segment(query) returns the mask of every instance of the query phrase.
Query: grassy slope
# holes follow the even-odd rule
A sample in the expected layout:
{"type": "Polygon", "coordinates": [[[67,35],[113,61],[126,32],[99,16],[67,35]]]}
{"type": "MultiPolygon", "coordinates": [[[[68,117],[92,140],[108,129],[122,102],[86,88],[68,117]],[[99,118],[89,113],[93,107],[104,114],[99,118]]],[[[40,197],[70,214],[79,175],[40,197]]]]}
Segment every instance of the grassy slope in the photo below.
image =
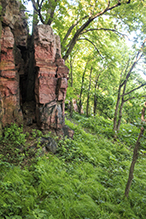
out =
{"type": "Polygon", "coordinates": [[[105,134],[101,133],[95,134],[91,134],[84,131],[82,122],[78,120],[78,126],[68,120],[65,122],[69,127],[75,130],[74,140],[65,139],[60,141],[57,155],[48,154],[38,159],[37,163],[22,169],[18,166],[17,167],[4,162],[0,162],[0,218],[12,218],[16,219],[27,218],[33,219],[37,218],[41,219],[74,219],[78,218],[89,219],[131,219],[146,218],[146,181],[145,177],[146,161],[145,157],[141,155],[135,169],[134,178],[128,200],[124,198],[124,191],[127,180],[130,163],[131,162],[132,152],[126,145],[119,142],[115,142],[111,139],[107,138],[105,134]]]}

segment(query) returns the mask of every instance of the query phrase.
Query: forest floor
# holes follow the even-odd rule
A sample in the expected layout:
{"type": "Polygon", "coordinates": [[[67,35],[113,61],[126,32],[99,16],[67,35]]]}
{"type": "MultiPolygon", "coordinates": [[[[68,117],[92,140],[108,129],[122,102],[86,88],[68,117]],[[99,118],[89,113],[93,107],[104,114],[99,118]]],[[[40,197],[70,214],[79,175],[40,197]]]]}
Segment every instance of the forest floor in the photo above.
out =
{"type": "MultiPolygon", "coordinates": [[[[128,199],[124,197],[124,193],[126,185],[134,147],[140,129],[130,124],[123,124],[116,143],[113,139],[112,122],[102,117],[91,117],[87,118],[83,115],[74,114],[73,119],[67,118],[65,122],[75,132],[73,139],[62,138],[60,140],[54,136],[55,141],[59,144],[56,154],[48,153],[42,154],[42,148],[38,141],[37,146],[37,152],[28,144],[45,135],[38,129],[26,130],[13,124],[12,126],[5,130],[4,135],[0,140],[0,197],[0,219],[55,219],[133,219],[146,218],[146,180],[145,137],[141,142],[141,148],[139,152],[139,158],[134,171],[134,175],[128,199]],[[2,153],[2,145],[5,152],[5,154],[2,153]],[[26,150],[21,150],[23,145],[26,150]]],[[[51,133],[47,134],[52,137],[51,133]]]]}

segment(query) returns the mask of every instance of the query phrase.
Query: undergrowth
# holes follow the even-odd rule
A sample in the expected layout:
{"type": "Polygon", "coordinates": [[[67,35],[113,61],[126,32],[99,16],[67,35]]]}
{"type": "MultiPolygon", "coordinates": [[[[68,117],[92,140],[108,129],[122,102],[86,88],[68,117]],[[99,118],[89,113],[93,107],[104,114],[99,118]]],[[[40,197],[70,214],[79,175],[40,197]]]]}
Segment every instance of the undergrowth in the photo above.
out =
{"type": "MultiPolygon", "coordinates": [[[[0,163],[0,218],[13,219],[78,219],[133,219],[146,218],[146,182],[145,178],[146,160],[143,152],[136,165],[133,181],[128,199],[124,198],[124,192],[128,176],[129,168],[131,162],[133,142],[124,139],[123,134],[120,135],[119,141],[114,142],[111,132],[107,132],[112,122],[101,119],[98,124],[93,123],[92,118],[86,119],[79,116],[73,122],[66,119],[66,124],[75,131],[74,138],[70,139],[65,138],[61,140],[56,140],[58,143],[58,149],[55,155],[48,153],[40,157],[40,152],[35,154],[35,162],[32,162],[28,165],[24,165],[24,160],[31,159],[28,149],[28,156],[15,162],[11,162],[10,158],[4,159],[2,152],[2,142],[5,147],[7,141],[7,151],[9,147],[19,148],[21,146],[24,151],[25,146],[31,148],[28,144],[28,139],[34,140],[42,135],[41,131],[34,130],[31,134],[23,133],[23,129],[17,127],[13,134],[13,139],[9,135],[5,139],[6,133],[1,139],[1,155],[3,158],[0,163]]],[[[123,132],[127,135],[128,129],[126,126],[123,132]]],[[[4,130],[12,133],[12,127],[11,130],[4,130]]],[[[136,128],[134,133],[139,133],[136,128]]],[[[20,150],[18,155],[21,156],[20,150]]]]}
{"type": "Polygon", "coordinates": [[[42,152],[39,139],[42,135],[42,132],[38,130],[32,129],[32,132],[30,133],[26,132],[25,134],[23,131],[23,126],[20,127],[16,124],[14,123],[10,125],[12,126],[8,126],[4,128],[4,131],[2,136],[0,136],[0,157],[1,161],[10,163],[15,165],[19,165],[18,164],[22,166],[27,164],[31,164],[31,162],[35,162],[36,161],[38,156],[41,155],[42,152]]]}

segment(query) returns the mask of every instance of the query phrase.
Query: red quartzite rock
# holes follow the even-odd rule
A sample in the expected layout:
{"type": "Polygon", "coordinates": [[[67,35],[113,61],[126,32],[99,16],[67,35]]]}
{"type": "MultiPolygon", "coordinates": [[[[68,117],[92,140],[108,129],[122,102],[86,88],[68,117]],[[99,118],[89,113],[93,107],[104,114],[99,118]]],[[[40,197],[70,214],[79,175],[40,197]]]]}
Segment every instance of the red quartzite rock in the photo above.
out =
{"type": "Polygon", "coordinates": [[[73,132],[67,128],[63,129],[64,125],[64,120],[65,100],[68,83],[67,82],[69,70],[65,65],[64,61],[61,57],[61,48],[59,36],[54,35],[53,31],[49,25],[38,25],[34,32],[34,39],[29,37],[26,23],[23,12],[20,11],[20,2],[16,0],[1,0],[0,4],[2,5],[4,13],[0,22],[0,97],[0,130],[6,125],[16,121],[19,125],[23,122],[23,116],[20,108],[22,108],[24,116],[24,118],[31,121],[27,123],[32,125],[33,120],[37,121],[38,126],[42,129],[50,130],[60,135],[66,135],[70,137],[73,137],[73,132]],[[29,113],[26,114],[25,105],[27,106],[27,102],[34,101],[34,97],[36,102],[36,108],[31,113],[34,118],[25,118],[29,113]],[[29,100],[28,96],[32,96],[32,100],[29,100]],[[29,93],[31,89],[31,94],[29,93]]]}
{"type": "Polygon", "coordinates": [[[0,72],[0,87],[1,97],[3,101],[3,115],[1,119],[1,120],[3,124],[4,125],[8,124],[14,121],[13,113],[16,108],[19,108],[19,83],[17,73],[15,69],[15,64],[13,52],[14,40],[14,38],[10,28],[8,27],[3,27],[0,41],[1,45],[1,53],[0,72]]]}
{"type": "Polygon", "coordinates": [[[16,46],[26,46],[28,32],[26,26],[27,25],[23,16],[24,12],[21,13],[20,8],[20,3],[16,0],[1,0],[0,3],[3,9],[3,13],[0,22],[1,33],[0,34],[0,72],[0,129],[7,124],[14,122],[22,123],[22,113],[20,109],[19,82],[19,75],[18,70],[16,67],[18,62],[21,70],[21,65],[20,61],[22,61],[21,54],[16,46]]]}
{"type": "Polygon", "coordinates": [[[34,40],[35,56],[36,66],[38,70],[36,77],[35,86],[36,106],[37,118],[37,122],[41,129],[47,129],[56,129],[54,130],[62,129],[64,125],[64,103],[66,95],[67,85],[67,80],[69,71],[67,67],[65,66],[64,61],[61,57],[61,51],[60,40],[59,36],[54,35],[52,30],[50,26],[46,25],[38,25],[34,33],[34,40]]]}

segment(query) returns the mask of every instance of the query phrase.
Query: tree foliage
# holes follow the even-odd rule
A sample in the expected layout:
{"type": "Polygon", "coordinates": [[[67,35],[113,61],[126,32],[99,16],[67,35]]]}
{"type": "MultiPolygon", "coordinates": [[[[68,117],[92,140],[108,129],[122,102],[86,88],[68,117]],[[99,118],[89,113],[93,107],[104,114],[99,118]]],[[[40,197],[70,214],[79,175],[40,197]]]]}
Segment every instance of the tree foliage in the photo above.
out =
{"type": "Polygon", "coordinates": [[[71,54],[76,44],[85,40],[91,43],[96,49],[99,55],[104,56],[100,50],[100,47],[103,46],[103,42],[100,39],[104,33],[110,38],[113,39],[119,37],[124,37],[125,35],[122,30],[130,31],[134,30],[138,27],[140,27],[141,31],[145,32],[144,17],[144,8],[145,4],[143,0],[136,1],[138,0],[120,0],[104,1],[102,0],[98,1],[94,0],[90,1],[86,0],[80,0],[69,1],[65,0],[61,1],[57,0],[28,0],[31,1],[38,17],[40,21],[44,24],[51,25],[61,37],[62,49],[63,59],[67,60],[69,55],[71,54]]]}
{"type": "MultiPolygon", "coordinates": [[[[146,33],[145,11],[146,3],[141,0],[117,0],[105,1],[101,0],[97,1],[79,0],[70,1],[66,0],[61,1],[57,0],[27,0],[32,2],[35,14],[35,17],[39,22],[47,25],[51,25],[54,30],[61,38],[62,56],[66,60],[66,64],[70,70],[69,85],[67,93],[67,100],[71,102],[72,99],[76,99],[79,107],[79,113],[83,107],[85,113],[88,109],[88,115],[94,115],[98,114],[103,115],[108,118],[113,119],[114,115],[114,106],[116,105],[116,101],[119,83],[123,83],[124,78],[130,69],[130,63],[133,64],[133,58],[138,52],[140,45],[143,41],[146,33]],[[131,34],[133,34],[133,46],[126,45],[131,43],[129,40],[131,34]],[[92,77],[89,79],[90,71],[92,65],[92,77]],[[121,75],[121,73],[124,68],[128,68],[121,75]],[[88,92],[89,88],[89,81],[90,79],[90,92],[88,92]],[[88,101],[89,107],[86,107],[88,101]]],[[[120,117],[124,116],[126,121],[128,121],[128,116],[131,103],[134,107],[136,102],[138,103],[137,99],[142,97],[143,88],[144,80],[140,79],[139,72],[144,72],[145,67],[144,55],[143,55],[141,67],[137,66],[131,74],[126,85],[125,93],[120,95],[124,102],[124,106],[121,107],[123,114],[119,111],[120,117]],[[135,102],[132,101],[132,91],[134,92],[135,98],[135,102]],[[141,87],[140,92],[136,89],[141,87]]],[[[122,86],[121,92],[124,92],[123,88],[124,84],[122,86]]],[[[133,117],[130,121],[134,121],[133,117]]],[[[143,54],[145,53],[143,49],[143,54]]],[[[135,116],[137,115],[135,111],[135,116]]]]}

